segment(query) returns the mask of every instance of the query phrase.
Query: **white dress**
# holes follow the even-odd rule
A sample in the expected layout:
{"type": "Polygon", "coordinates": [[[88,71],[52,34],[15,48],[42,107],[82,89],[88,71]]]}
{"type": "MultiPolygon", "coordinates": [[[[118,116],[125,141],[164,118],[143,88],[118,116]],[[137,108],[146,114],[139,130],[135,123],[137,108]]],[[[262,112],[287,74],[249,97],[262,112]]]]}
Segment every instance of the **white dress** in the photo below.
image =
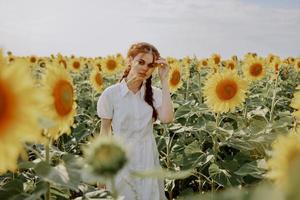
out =
{"type": "MultiPolygon", "coordinates": [[[[144,101],[145,87],[145,82],[136,94],[129,90],[124,79],[119,83],[115,84],[105,89],[99,98],[97,105],[97,113],[100,118],[112,119],[112,127],[113,135],[122,139],[126,145],[129,155],[129,162],[116,176],[115,181],[118,192],[120,196],[124,196],[126,200],[166,200],[164,192],[163,180],[154,178],[134,178],[128,175],[131,170],[140,170],[160,168],[159,155],[153,132],[152,108],[144,101]]],[[[153,96],[153,106],[157,109],[162,105],[162,93],[161,89],[152,86],[153,96]]],[[[109,184],[108,187],[110,189],[109,184]]]]}

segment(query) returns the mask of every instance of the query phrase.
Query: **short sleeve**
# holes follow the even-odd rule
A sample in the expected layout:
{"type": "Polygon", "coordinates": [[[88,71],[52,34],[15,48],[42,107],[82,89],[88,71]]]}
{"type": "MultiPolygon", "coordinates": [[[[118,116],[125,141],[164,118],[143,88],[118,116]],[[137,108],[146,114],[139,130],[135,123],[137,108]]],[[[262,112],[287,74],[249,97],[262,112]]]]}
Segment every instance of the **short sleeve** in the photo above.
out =
{"type": "Polygon", "coordinates": [[[112,100],[111,102],[108,90],[104,90],[102,94],[100,96],[97,103],[97,114],[100,118],[111,119],[112,119],[113,115],[113,111],[112,100]]]}
{"type": "Polygon", "coordinates": [[[154,87],[153,87],[154,105],[155,109],[159,108],[162,104],[162,90],[158,88],[154,87]]]}

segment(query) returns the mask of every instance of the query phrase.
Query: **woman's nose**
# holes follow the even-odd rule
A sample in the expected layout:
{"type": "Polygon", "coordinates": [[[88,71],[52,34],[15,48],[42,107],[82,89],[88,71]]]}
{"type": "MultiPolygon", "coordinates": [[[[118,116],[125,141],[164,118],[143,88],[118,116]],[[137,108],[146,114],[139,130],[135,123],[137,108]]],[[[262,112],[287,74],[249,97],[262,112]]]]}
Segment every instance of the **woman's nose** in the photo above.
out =
{"type": "Polygon", "coordinates": [[[149,69],[147,65],[142,65],[142,68],[146,73],[149,69]]]}

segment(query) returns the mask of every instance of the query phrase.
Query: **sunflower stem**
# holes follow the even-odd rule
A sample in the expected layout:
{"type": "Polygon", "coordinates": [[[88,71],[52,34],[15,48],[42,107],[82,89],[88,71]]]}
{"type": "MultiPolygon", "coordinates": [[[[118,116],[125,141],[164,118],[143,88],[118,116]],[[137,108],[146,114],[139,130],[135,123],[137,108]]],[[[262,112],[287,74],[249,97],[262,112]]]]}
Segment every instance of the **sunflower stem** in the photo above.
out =
{"type": "Polygon", "coordinates": [[[275,102],[277,91],[278,81],[278,77],[277,75],[275,82],[275,87],[274,87],[272,100],[270,112],[269,122],[271,122],[273,120],[273,116],[275,104],[275,102]]]}
{"type": "Polygon", "coordinates": [[[118,194],[116,188],[115,181],[114,177],[111,177],[111,181],[112,191],[112,195],[113,199],[117,199],[118,198],[118,194]]]}
{"type": "MultiPolygon", "coordinates": [[[[49,138],[45,146],[45,157],[46,161],[50,166],[50,149],[51,139],[49,138]]],[[[47,185],[46,198],[44,199],[49,200],[51,199],[50,187],[51,188],[50,182],[47,182],[47,185]]]]}
{"type": "Polygon", "coordinates": [[[198,74],[199,88],[199,103],[202,104],[202,97],[201,84],[201,74],[199,70],[198,74]]]}
{"type": "Polygon", "coordinates": [[[220,121],[220,113],[218,112],[215,119],[216,121],[216,129],[219,125],[220,121]]]}
{"type": "Polygon", "coordinates": [[[189,89],[189,83],[190,79],[189,76],[187,82],[186,87],[185,96],[185,100],[187,100],[189,89]]]}

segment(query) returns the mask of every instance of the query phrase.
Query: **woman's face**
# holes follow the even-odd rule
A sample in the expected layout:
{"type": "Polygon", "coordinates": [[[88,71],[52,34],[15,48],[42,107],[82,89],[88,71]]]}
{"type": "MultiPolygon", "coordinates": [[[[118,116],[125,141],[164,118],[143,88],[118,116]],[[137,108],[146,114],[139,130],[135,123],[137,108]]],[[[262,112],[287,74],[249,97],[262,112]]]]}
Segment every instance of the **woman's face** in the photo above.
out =
{"type": "Polygon", "coordinates": [[[144,80],[148,79],[152,74],[155,68],[156,67],[153,67],[154,58],[152,53],[139,53],[132,59],[131,57],[129,60],[131,67],[131,68],[130,72],[144,80]]]}

